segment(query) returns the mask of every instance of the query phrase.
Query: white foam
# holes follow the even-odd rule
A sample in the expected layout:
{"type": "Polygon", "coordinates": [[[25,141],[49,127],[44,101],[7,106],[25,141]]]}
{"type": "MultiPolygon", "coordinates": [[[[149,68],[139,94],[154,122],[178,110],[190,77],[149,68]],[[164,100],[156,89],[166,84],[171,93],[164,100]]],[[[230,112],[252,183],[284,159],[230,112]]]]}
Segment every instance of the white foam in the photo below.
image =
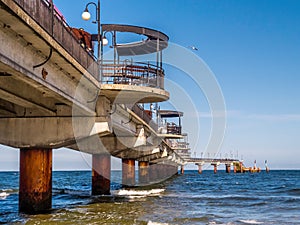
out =
{"type": "Polygon", "coordinates": [[[9,194],[5,192],[1,192],[0,195],[0,199],[6,199],[9,195],[9,194]]]}
{"type": "Polygon", "coordinates": [[[247,224],[263,224],[263,222],[261,222],[254,220],[240,220],[240,222],[247,224]]]}
{"type": "Polygon", "coordinates": [[[115,195],[120,196],[137,197],[155,196],[156,196],[165,191],[165,189],[159,189],[143,190],[127,190],[123,189],[116,192],[115,195]]]}
{"type": "Polygon", "coordinates": [[[149,221],[147,224],[148,225],[168,225],[168,223],[161,223],[149,221]]]}

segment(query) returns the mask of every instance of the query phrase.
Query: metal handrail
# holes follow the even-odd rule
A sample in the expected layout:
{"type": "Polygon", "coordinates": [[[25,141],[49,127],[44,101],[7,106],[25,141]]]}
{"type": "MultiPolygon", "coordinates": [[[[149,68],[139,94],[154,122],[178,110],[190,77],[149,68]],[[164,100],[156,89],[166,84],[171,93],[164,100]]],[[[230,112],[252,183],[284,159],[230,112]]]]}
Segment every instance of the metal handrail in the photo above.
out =
{"type": "Polygon", "coordinates": [[[179,134],[179,135],[181,134],[181,130],[182,130],[181,126],[176,125],[178,124],[172,123],[167,123],[167,133],[170,134],[179,134]]]}
{"type": "Polygon", "coordinates": [[[122,84],[142,86],[153,87],[164,89],[164,72],[163,68],[157,66],[149,63],[139,62],[132,62],[127,60],[116,62],[112,60],[103,60],[101,68],[102,72],[102,83],[107,84],[122,84]]]}

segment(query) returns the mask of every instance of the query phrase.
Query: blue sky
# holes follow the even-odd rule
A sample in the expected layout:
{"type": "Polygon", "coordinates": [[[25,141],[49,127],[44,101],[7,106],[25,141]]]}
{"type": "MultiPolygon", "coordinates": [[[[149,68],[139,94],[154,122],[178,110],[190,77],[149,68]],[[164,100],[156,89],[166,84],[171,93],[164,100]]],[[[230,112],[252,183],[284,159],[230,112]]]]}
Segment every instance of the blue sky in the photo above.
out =
{"type": "MultiPolygon", "coordinates": [[[[184,47],[195,46],[200,50],[194,52],[205,62],[214,73],[223,93],[227,111],[227,124],[225,136],[221,150],[222,154],[237,154],[245,160],[246,165],[251,166],[256,158],[259,166],[263,167],[264,160],[268,159],[270,168],[300,168],[300,140],[298,136],[300,129],[300,13],[300,1],[296,0],[190,0],[183,1],[175,0],[129,1],[115,0],[101,0],[101,19],[103,23],[112,23],[138,25],[160,30],[169,35],[171,42],[184,47]]],[[[197,118],[202,127],[195,128],[192,122],[195,118],[187,116],[184,118],[185,130],[190,133],[199,128],[199,141],[193,147],[192,152],[196,152],[198,156],[204,151],[210,131],[210,119],[208,103],[203,94],[176,69],[168,68],[167,78],[181,85],[195,104],[200,116],[197,118]]],[[[96,26],[90,22],[86,22],[81,19],[81,13],[88,1],[79,0],[69,1],[63,1],[53,0],[64,15],[71,26],[82,27],[86,30],[92,32],[96,32],[96,26]]],[[[66,161],[74,162],[76,168],[86,168],[86,164],[80,155],[64,150],[57,150],[54,154],[54,169],[63,169],[66,161]]],[[[18,169],[18,151],[6,148],[2,146],[0,164],[0,169],[18,169]]],[[[188,115],[189,108],[183,110],[188,115]]],[[[95,9],[90,8],[92,15],[95,9]]]]}

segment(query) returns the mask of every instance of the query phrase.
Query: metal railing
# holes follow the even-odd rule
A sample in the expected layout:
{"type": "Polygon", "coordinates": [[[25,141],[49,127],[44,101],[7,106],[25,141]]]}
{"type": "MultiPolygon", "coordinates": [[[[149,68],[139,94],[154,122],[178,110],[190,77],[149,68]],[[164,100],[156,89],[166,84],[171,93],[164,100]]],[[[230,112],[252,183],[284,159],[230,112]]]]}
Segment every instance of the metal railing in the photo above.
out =
{"type": "Polygon", "coordinates": [[[79,63],[90,73],[98,80],[98,68],[97,63],[93,55],[82,46],[80,44],[79,40],[75,36],[66,22],[63,16],[59,13],[50,0],[12,0],[16,3],[32,18],[68,52],[79,63]]]}
{"type": "Polygon", "coordinates": [[[116,63],[107,60],[102,62],[102,83],[107,84],[122,84],[142,86],[153,87],[157,88],[164,89],[164,70],[160,67],[153,65],[149,63],[137,62],[133,62],[126,60],[116,63]]]}
{"type": "Polygon", "coordinates": [[[179,126],[176,124],[172,122],[170,124],[168,121],[167,126],[167,134],[176,134],[181,135],[182,132],[180,131],[182,130],[181,126],[179,126]]]}
{"type": "Polygon", "coordinates": [[[132,111],[144,121],[148,124],[150,125],[150,127],[156,131],[157,131],[158,127],[156,123],[153,120],[152,116],[152,112],[148,110],[145,110],[142,105],[138,104],[133,104],[135,105],[127,105],[132,111]]]}

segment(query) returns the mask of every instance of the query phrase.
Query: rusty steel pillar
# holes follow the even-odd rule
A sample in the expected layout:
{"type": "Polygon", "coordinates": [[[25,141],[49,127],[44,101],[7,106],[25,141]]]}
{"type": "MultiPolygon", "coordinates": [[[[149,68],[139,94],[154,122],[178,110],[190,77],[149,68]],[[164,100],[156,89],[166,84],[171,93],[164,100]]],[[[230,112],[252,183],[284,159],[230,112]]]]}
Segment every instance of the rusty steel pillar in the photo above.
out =
{"type": "Polygon", "coordinates": [[[214,174],[218,173],[217,172],[217,164],[212,165],[214,166],[214,174]]]}
{"type": "Polygon", "coordinates": [[[231,164],[225,164],[226,169],[226,173],[230,173],[231,171],[231,164]]]}
{"type": "Polygon", "coordinates": [[[110,187],[111,167],[111,158],[110,154],[106,153],[101,153],[103,154],[93,154],[92,157],[92,195],[109,195],[110,193],[110,187]]]}
{"type": "Polygon", "coordinates": [[[150,183],[149,182],[149,162],[145,161],[139,161],[139,165],[138,163],[139,169],[139,183],[144,184],[150,183]]]}
{"type": "Polygon", "coordinates": [[[52,149],[20,149],[20,163],[19,198],[19,211],[22,212],[32,214],[40,212],[44,212],[51,209],[52,205],[52,149]]]}
{"type": "Polygon", "coordinates": [[[135,184],[135,160],[133,159],[122,159],[122,182],[123,186],[134,186],[135,184]]]}
{"type": "Polygon", "coordinates": [[[202,165],[198,164],[198,174],[202,174],[202,165]]]}
{"type": "Polygon", "coordinates": [[[183,176],[184,172],[184,166],[182,164],[181,169],[181,173],[183,176]]]}
{"type": "Polygon", "coordinates": [[[243,173],[244,172],[243,169],[243,164],[244,163],[240,162],[240,172],[243,173]]]}

